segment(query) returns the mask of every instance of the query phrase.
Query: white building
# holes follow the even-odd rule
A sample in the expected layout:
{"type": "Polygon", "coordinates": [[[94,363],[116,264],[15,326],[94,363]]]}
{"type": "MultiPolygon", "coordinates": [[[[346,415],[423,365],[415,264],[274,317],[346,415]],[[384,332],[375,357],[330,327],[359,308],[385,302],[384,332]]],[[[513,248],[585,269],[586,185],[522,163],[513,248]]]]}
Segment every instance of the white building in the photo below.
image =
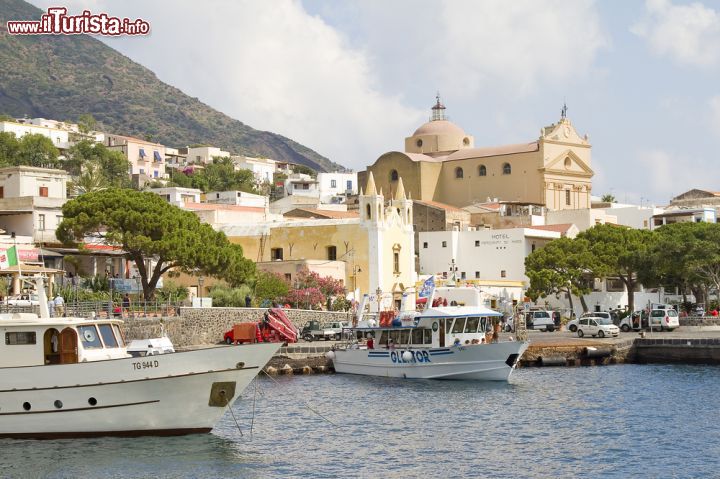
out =
{"type": "Polygon", "coordinates": [[[276,171],[276,162],[273,160],[265,158],[257,158],[242,156],[233,156],[232,158],[236,169],[246,169],[252,172],[258,185],[265,183],[272,183],[275,171],[276,171]]]}
{"type": "Polygon", "coordinates": [[[525,271],[524,259],[535,249],[542,247],[550,241],[561,237],[561,233],[557,231],[528,228],[491,229],[419,232],[419,250],[420,274],[431,274],[451,278],[453,273],[452,266],[456,267],[455,276],[457,280],[501,280],[528,281],[525,271]]]}
{"type": "Polygon", "coordinates": [[[23,123],[10,121],[0,121],[0,132],[5,132],[14,133],[17,138],[20,138],[27,134],[40,134],[50,139],[55,147],[62,150],[69,148],[71,146],[70,139],[70,130],[56,127],[50,127],[39,124],[28,123],[30,121],[44,119],[34,119],[32,120],[26,120],[23,123]]]}
{"type": "Polygon", "coordinates": [[[67,200],[67,183],[70,176],[63,170],[40,168],[24,166],[0,168],[0,227],[8,233],[14,232],[18,235],[31,236],[36,242],[45,243],[56,243],[55,231],[58,225],[62,220],[62,206],[67,200]]]}
{"type": "Polygon", "coordinates": [[[205,145],[206,146],[196,146],[178,149],[180,154],[185,154],[186,158],[188,164],[207,164],[212,163],[214,158],[218,157],[220,158],[229,157],[230,153],[219,148],[205,145]]]}
{"type": "Polygon", "coordinates": [[[698,222],[717,223],[717,214],[715,208],[707,206],[708,207],[690,208],[684,208],[672,207],[659,214],[653,215],[651,219],[651,229],[655,229],[663,225],[684,222],[698,222]]]}
{"type": "Polygon", "coordinates": [[[284,185],[286,196],[300,196],[316,198],[320,198],[320,193],[317,180],[306,174],[299,174],[293,173],[285,180],[284,185]]]}
{"type": "Polygon", "coordinates": [[[546,225],[567,224],[575,224],[581,232],[599,224],[617,224],[617,219],[614,215],[608,214],[603,209],[582,208],[582,209],[546,210],[546,225]]]}
{"type": "Polygon", "coordinates": [[[627,204],[614,203],[609,206],[600,208],[593,207],[593,209],[599,209],[604,211],[606,215],[615,217],[618,225],[627,226],[636,229],[651,229],[651,218],[655,215],[663,214],[664,209],[653,206],[642,206],[627,204]]]}
{"type": "Polygon", "coordinates": [[[183,207],[187,203],[200,203],[202,191],[198,189],[181,187],[168,187],[164,188],[153,188],[148,191],[150,191],[157,194],[173,205],[183,207]]]}
{"type": "Polygon", "coordinates": [[[320,200],[323,203],[327,203],[342,202],[346,196],[358,194],[357,173],[319,173],[317,176],[320,200]]]}
{"type": "Polygon", "coordinates": [[[266,196],[233,190],[234,191],[224,191],[220,192],[216,191],[209,192],[205,194],[205,203],[223,204],[241,206],[267,208],[269,204],[269,198],[266,196]]]}

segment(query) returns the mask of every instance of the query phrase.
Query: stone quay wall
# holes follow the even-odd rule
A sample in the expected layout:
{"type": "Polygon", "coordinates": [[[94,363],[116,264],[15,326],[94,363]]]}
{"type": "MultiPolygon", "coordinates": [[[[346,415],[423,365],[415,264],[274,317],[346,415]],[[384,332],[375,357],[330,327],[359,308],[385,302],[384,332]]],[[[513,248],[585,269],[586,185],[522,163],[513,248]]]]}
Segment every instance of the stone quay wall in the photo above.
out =
{"type": "MultiPolygon", "coordinates": [[[[180,308],[180,316],[160,318],[136,318],[126,319],[123,328],[127,340],[152,338],[160,336],[163,327],[176,348],[216,344],[222,341],[224,333],[231,329],[233,325],[244,322],[261,321],[267,309],[263,308],[180,308]]],[[[346,312],[337,312],[291,309],[283,309],[293,324],[300,330],[307,321],[316,320],[324,323],[334,321],[350,321],[350,314],[346,312]]]]}

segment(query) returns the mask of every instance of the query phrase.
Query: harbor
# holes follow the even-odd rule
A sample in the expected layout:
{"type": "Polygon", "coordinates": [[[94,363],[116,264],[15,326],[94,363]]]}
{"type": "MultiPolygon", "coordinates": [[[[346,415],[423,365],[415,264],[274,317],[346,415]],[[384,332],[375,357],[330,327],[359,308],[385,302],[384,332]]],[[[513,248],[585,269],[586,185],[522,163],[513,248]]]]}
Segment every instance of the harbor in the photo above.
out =
{"type": "MultiPolygon", "coordinates": [[[[704,327],[688,326],[672,332],[648,332],[642,337],[637,333],[622,333],[616,338],[578,338],[576,334],[566,331],[552,333],[530,332],[529,347],[520,359],[517,368],[552,367],[596,366],[616,364],[668,363],[683,364],[702,364],[715,365],[720,364],[720,327],[710,326],[704,327]]],[[[270,374],[276,375],[291,374],[321,374],[334,372],[331,361],[325,355],[336,347],[334,341],[304,342],[281,347],[265,369],[270,374]]],[[[501,339],[507,340],[513,334],[501,333],[501,339]]]]}

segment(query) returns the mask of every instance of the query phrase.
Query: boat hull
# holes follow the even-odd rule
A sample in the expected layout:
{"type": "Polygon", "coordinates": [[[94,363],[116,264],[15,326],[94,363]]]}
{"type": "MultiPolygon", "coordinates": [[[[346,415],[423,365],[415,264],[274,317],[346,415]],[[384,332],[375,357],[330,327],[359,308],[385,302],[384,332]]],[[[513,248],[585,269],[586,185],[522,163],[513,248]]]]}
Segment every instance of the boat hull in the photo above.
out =
{"type": "Polygon", "coordinates": [[[385,349],[374,350],[360,349],[351,349],[335,351],[334,366],[336,372],[374,376],[404,378],[507,381],[517,362],[529,345],[525,342],[503,342],[487,344],[420,349],[399,349],[392,351],[385,349]],[[413,358],[408,361],[408,355],[403,355],[408,351],[413,358]]]}
{"type": "Polygon", "coordinates": [[[252,345],[221,347],[161,355],[61,365],[0,368],[0,437],[49,438],[103,436],[176,435],[209,432],[277,350],[278,344],[254,344],[252,345]]]}

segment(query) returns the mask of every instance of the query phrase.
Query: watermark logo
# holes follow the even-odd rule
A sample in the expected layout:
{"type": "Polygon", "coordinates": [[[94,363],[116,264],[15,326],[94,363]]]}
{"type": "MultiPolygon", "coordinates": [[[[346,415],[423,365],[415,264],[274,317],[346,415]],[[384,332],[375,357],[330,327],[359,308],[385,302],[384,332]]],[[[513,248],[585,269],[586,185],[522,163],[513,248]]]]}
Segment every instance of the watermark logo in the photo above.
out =
{"type": "Polygon", "coordinates": [[[85,9],[80,15],[68,15],[66,7],[51,7],[47,9],[47,13],[42,15],[40,21],[7,21],[7,30],[9,35],[55,35],[59,34],[70,35],[87,34],[109,36],[134,35],[147,35],[150,31],[150,24],[142,19],[134,19],[113,17],[104,13],[94,14],[85,9]]]}

